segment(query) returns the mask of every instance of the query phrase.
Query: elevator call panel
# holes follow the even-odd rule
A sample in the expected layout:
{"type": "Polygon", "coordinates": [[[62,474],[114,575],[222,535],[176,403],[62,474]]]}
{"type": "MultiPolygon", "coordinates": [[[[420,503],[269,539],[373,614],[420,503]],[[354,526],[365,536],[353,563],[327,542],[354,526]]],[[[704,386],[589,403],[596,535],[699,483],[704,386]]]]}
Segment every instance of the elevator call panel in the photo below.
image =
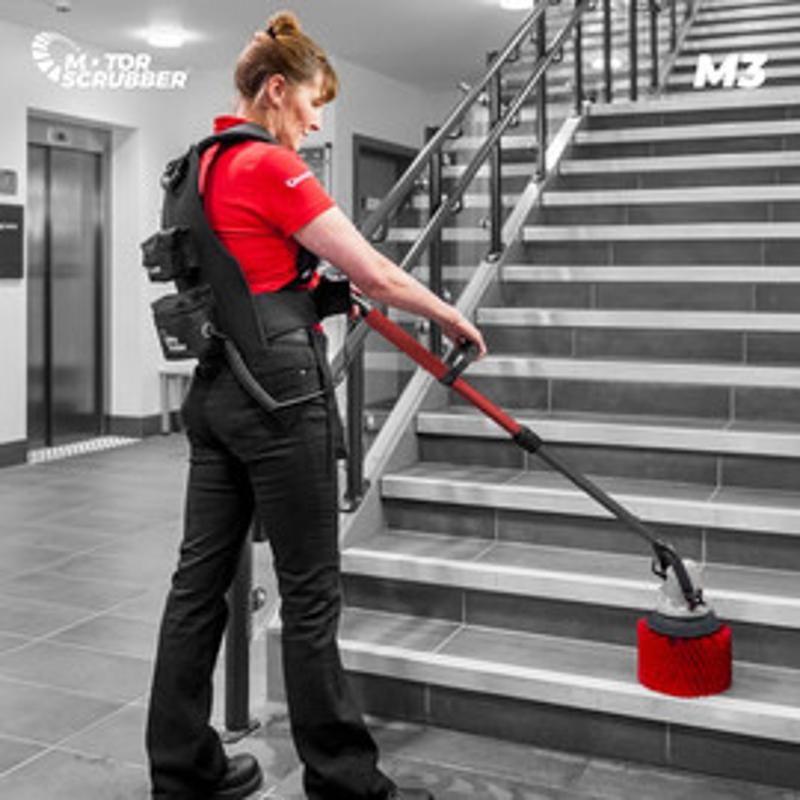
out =
{"type": "Polygon", "coordinates": [[[0,204],[0,278],[21,278],[23,274],[23,205],[0,204]]]}

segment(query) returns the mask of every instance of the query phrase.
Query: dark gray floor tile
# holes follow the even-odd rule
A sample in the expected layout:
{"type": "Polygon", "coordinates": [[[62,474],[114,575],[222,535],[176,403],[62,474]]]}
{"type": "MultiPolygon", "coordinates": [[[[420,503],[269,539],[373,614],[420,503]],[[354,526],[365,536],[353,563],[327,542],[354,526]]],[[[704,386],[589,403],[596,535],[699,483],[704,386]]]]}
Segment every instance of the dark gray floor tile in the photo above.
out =
{"type": "Polygon", "coordinates": [[[145,706],[128,706],[62,741],[59,745],[61,749],[78,752],[89,756],[110,759],[127,764],[146,766],[145,735],[146,711],[145,706]]]}
{"type": "Polygon", "coordinates": [[[780,789],[736,781],[720,779],[686,772],[641,767],[619,762],[592,760],[584,773],[573,788],[604,800],[683,800],[687,798],[701,798],[705,800],[787,800],[786,792],[780,789]]]}
{"type": "Polygon", "coordinates": [[[147,660],[118,655],[105,654],[78,647],[47,642],[39,642],[0,656],[0,675],[36,684],[80,692],[111,701],[130,701],[145,692],[149,682],[151,666],[147,660]]]}
{"type": "Polygon", "coordinates": [[[77,624],[63,630],[52,637],[52,641],[64,644],[80,645],[109,653],[126,655],[143,659],[150,659],[154,657],[158,629],[155,623],[125,618],[110,614],[106,614],[77,624]]]}
{"type": "Polygon", "coordinates": [[[0,677],[0,734],[19,737],[45,743],[55,743],[95,722],[119,709],[122,704],[48,687],[30,685],[0,677]]]}
{"type": "Polygon", "coordinates": [[[10,541],[0,541],[0,578],[10,577],[17,574],[56,565],[65,560],[65,554],[63,550],[46,547],[33,546],[14,539],[10,541]]]}
{"type": "Polygon", "coordinates": [[[85,619],[89,612],[83,609],[61,605],[56,602],[45,602],[25,599],[1,594],[2,590],[0,587],[0,631],[27,637],[36,637],[43,636],[85,619]]]}
{"type": "Polygon", "coordinates": [[[22,636],[0,632],[0,653],[10,651],[25,645],[31,641],[29,638],[22,636]]]}
{"type": "Polygon", "coordinates": [[[0,735],[0,775],[10,769],[33,757],[37,754],[43,752],[47,747],[43,744],[37,744],[6,737],[0,735]]]}
{"type": "Polygon", "coordinates": [[[57,572],[44,570],[0,581],[0,595],[8,595],[36,600],[42,599],[92,611],[101,611],[109,609],[125,600],[132,599],[144,593],[145,587],[128,584],[124,585],[111,581],[96,579],[80,579],[66,577],[57,572]]]}
{"type": "Polygon", "coordinates": [[[107,759],[92,758],[70,753],[51,751],[0,778],[0,796],[22,800],[44,800],[48,798],[73,798],[83,800],[146,800],[149,796],[149,786],[145,769],[121,764],[107,759]]]}

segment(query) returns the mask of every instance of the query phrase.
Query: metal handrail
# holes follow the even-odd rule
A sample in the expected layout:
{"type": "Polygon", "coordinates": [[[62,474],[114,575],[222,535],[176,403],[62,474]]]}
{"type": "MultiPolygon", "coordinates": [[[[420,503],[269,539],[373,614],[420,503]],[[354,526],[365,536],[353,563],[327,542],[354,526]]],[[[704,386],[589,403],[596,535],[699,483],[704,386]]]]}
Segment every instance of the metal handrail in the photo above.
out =
{"type": "Polygon", "coordinates": [[[519,48],[532,28],[546,12],[549,0],[541,0],[517,30],[477,84],[473,85],[452,111],[445,121],[415,158],[406,171],[377,207],[364,222],[360,229],[362,234],[368,238],[381,228],[396,209],[405,199],[426,168],[432,157],[452,135],[456,131],[469,110],[481,97],[492,79],[502,68],[519,48]]]}
{"type": "MultiPolygon", "coordinates": [[[[568,36],[576,29],[576,43],[580,44],[580,19],[593,0],[575,0],[575,6],[567,21],[548,47],[544,46],[544,19],[550,0],[543,0],[528,16],[500,53],[492,60],[483,78],[469,91],[393,188],[363,225],[361,230],[365,237],[386,226],[389,216],[404,199],[423,171],[440,152],[443,144],[457,127],[473,104],[479,100],[484,90],[499,74],[502,67],[511,60],[515,60],[522,42],[535,26],[539,45],[538,58],[533,73],[506,108],[466,167],[462,176],[448,195],[444,195],[425,226],[400,263],[401,268],[408,271],[428,248],[436,246],[448,217],[460,210],[464,193],[489,156],[500,147],[500,139],[516,118],[525,102],[541,82],[540,105],[545,101],[544,80],[548,67],[560,57],[568,36]]],[[[348,464],[344,510],[352,511],[357,508],[366,485],[363,476],[362,449],[354,439],[359,436],[363,409],[363,395],[358,378],[363,372],[363,343],[370,329],[362,323],[351,327],[339,352],[332,362],[332,373],[337,381],[349,367],[359,387],[356,392],[348,390],[348,428],[352,450],[348,464]]],[[[539,136],[540,173],[544,172],[543,152],[546,148],[546,136],[539,136]]],[[[576,90],[582,92],[582,70],[579,62],[576,66],[576,90]]],[[[495,159],[492,182],[499,182],[500,160],[495,159]]],[[[576,61],[581,62],[581,52],[576,47],[576,61]]],[[[578,94],[575,105],[580,107],[583,98],[578,94]]],[[[493,230],[492,240],[499,235],[493,230]]]]}
{"type": "MultiPolygon", "coordinates": [[[[590,7],[592,0],[576,0],[576,6],[568,21],[549,47],[545,56],[539,60],[532,76],[522,88],[471,160],[453,191],[445,197],[399,265],[404,270],[410,269],[429,246],[444,224],[449,215],[458,211],[463,194],[498,142],[559,53],[565,41],[586,9],[590,7]]],[[[398,182],[361,227],[362,235],[368,237],[384,226],[389,216],[407,195],[431,160],[463,119],[467,112],[479,99],[487,85],[516,51],[521,43],[546,12],[551,0],[543,0],[526,19],[505,47],[493,61],[482,79],[470,90],[416,158],[398,182]]],[[[359,324],[349,332],[341,349],[333,361],[332,372],[337,379],[355,356],[355,352],[369,333],[369,328],[359,324]]]]}

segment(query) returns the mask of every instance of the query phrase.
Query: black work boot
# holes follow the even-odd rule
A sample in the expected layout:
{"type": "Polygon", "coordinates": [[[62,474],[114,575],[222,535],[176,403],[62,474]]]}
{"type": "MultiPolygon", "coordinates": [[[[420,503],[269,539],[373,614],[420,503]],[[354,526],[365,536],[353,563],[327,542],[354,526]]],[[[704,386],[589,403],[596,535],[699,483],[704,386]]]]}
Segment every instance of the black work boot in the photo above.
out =
{"type": "Polygon", "coordinates": [[[210,800],[242,800],[260,788],[263,781],[263,774],[257,760],[251,754],[243,753],[232,756],[228,759],[226,772],[212,795],[210,800]]]}
{"type": "Polygon", "coordinates": [[[435,800],[434,796],[426,789],[416,788],[402,788],[396,786],[389,795],[387,800],[435,800]]]}

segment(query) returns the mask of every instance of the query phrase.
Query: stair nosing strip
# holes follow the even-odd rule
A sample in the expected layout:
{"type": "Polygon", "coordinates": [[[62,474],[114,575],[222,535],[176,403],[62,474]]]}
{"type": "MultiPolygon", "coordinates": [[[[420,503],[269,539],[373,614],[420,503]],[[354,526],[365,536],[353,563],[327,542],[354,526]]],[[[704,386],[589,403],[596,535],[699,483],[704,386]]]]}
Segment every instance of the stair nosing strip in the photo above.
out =
{"type": "Polygon", "coordinates": [[[489,677],[512,680],[517,684],[517,697],[542,702],[561,703],[570,707],[589,709],[598,713],[615,713],[646,719],[658,716],[664,721],[696,727],[733,732],[732,725],[723,725],[709,714],[709,709],[719,708],[727,719],[738,711],[756,724],[746,730],[736,730],[740,735],[800,742],[800,709],[722,695],[689,701],[654,693],[634,682],[566,673],[548,669],[495,663],[471,658],[440,653],[433,654],[396,646],[381,645],[342,638],[340,642],[348,667],[353,669],[383,661],[383,668],[389,659],[404,663],[403,674],[396,677],[409,677],[409,665],[415,665],[418,674],[412,679],[471,689],[462,682],[454,684],[452,673],[467,675],[480,675],[488,693],[497,693],[489,685],[489,677]],[[794,722],[798,730],[792,738],[785,735],[787,722],[794,722]],[[523,681],[528,691],[523,694],[518,686],[523,681]],[[529,693],[534,683],[538,684],[536,694],[529,693]],[[610,700],[624,701],[622,709],[610,700]],[[442,675],[444,669],[451,674],[442,675]],[[352,660],[362,663],[353,665],[352,660]]]}

